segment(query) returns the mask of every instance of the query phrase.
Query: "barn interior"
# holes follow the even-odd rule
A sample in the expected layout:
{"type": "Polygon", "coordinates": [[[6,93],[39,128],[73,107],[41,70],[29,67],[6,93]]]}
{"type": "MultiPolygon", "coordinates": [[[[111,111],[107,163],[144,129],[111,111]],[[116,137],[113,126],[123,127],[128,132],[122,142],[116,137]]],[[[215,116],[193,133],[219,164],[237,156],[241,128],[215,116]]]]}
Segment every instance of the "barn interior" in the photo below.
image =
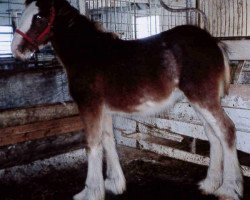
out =
{"type": "MultiPolygon", "coordinates": [[[[36,52],[32,58],[24,62],[14,58],[10,47],[14,31],[19,22],[22,13],[25,7],[24,0],[0,0],[0,200],[64,200],[71,199],[74,194],[82,190],[87,170],[86,153],[84,147],[84,128],[80,120],[77,107],[70,96],[68,88],[67,77],[51,46],[46,46],[43,50],[36,52]]],[[[250,166],[250,25],[250,0],[167,0],[163,1],[172,9],[167,10],[163,8],[158,0],[68,0],[71,4],[90,19],[99,23],[108,31],[114,32],[122,39],[127,40],[144,38],[170,29],[179,25],[190,24],[205,28],[215,37],[223,41],[228,45],[231,73],[231,82],[229,95],[222,99],[223,108],[234,122],[237,130],[237,149],[244,176],[244,200],[250,200],[250,166]],[[185,8],[196,8],[182,12],[175,11],[185,8]]],[[[202,194],[196,184],[205,177],[209,159],[209,145],[202,124],[189,104],[185,99],[168,111],[151,117],[126,116],[113,115],[113,128],[115,135],[122,166],[127,180],[127,191],[122,195],[116,196],[106,193],[106,199],[136,200],[159,200],[164,199],[179,200],[218,199],[214,196],[202,194]]]]}

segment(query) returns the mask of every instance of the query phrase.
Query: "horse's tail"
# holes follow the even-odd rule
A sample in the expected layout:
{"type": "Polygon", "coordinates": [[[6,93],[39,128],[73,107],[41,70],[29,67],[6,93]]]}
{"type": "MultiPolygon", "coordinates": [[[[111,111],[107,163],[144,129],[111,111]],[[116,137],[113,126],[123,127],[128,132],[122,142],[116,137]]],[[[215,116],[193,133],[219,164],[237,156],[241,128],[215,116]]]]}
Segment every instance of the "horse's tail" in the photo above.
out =
{"type": "Polygon", "coordinates": [[[224,92],[223,90],[221,96],[222,98],[223,96],[228,94],[231,80],[230,79],[230,69],[228,53],[228,48],[226,44],[222,42],[219,42],[218,45],[223,55],[225,71],[224,72],[223,82],[222,85],[223,83],[222,91],[224,88],[224,92]]]}

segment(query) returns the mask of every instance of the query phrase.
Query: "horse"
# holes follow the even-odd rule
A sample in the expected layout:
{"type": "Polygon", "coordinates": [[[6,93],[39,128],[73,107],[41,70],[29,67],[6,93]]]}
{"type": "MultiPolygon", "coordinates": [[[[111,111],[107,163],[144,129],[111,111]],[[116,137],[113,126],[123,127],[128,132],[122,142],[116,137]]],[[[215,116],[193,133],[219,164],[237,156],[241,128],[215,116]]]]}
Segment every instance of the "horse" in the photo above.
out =
{"type": "Polygon", "coordinates": [[[106,31],[82,14],[65,0],[26,0],[26,6],[14,35],[11,47],[14,57],[23,60],[29,59],[34,52],[50,42],[67,75],[70,93],[72,97],[78,106],[80,117],[84,125],[84,132],[86,140],[86,149],[88,161],[88,168],[85,186],[82,191],[74,196],[73,200],[104,200],[106,191],[121,195],[126,189],[126,181],[119,161],[114,138],[111,114],[116,113],[126,113],[144,115],[148,115],[164,111],[185,97],[196,112],[202,122],[210,144],[210,161],[206,178],[199,183],[199,188],[205,193],[215,195],[220,198],[241,199],[243,192],[243,181],[242,174],[237,156],[235,125],[222,108],[220,101],[223,96],[227,94],[230,82],[229,62],[226,49],[222,42],[211,36],[207,31],[195,26],[187,25],[178,26],[170,30],[143,39],[133,40],[122,40],[116,34],[106,31]],[[102,170],[104,157],[107,165],[105,181],[102,170]]]}

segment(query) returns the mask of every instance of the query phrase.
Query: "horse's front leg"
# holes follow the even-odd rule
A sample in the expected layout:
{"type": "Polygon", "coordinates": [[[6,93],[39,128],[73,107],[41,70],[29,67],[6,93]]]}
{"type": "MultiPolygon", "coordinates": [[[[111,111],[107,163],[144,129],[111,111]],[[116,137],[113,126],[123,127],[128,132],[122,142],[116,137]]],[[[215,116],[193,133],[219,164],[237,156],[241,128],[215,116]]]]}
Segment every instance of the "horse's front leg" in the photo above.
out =
{"type": "Polygon", "coordinates": [[[125,191],[126,187],[126,183],[124,175],[120,164],[118,155],[116,150],[116,146],[114,138],[112,122],[112,116],[108,114],[105,114],[103,118],[103,133],[102,138],[103,136],[102,142],[105,154],[106,161],[107,167],[107,177],[105,181],[105,190],[114,194],[121,194],[125,191]]]}
{"type": "Polygon", "coordinates": [[[86,137],[86,141],[87,145],[86,149],[88,160],[88,167],[87,176],[84,189],[73,197],[74,200],[104,200],[105,194],[104,183],[102,171],[103,153],[103,149],[101,139],[102,141],[102,124],[103,116],[102,118],[103,113],[102,106],[98,104],[99,105],[87,106],[79,106],[79,110],[80,116],[84,124],[86,137]]]}

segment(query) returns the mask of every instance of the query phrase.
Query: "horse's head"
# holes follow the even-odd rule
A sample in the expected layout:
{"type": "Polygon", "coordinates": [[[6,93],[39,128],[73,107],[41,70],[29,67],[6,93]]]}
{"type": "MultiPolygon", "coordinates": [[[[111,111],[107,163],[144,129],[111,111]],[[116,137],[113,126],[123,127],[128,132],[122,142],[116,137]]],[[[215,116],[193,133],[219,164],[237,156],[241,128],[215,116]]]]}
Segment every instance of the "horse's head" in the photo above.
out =
{"type": "Polygon", "coordinates": [[[55,17],[55,10],[53,4],[53,0],[27,0],[25,9],[19,22],[19,25],[14,35],[11,47],[14,57],[24,60],[29,59],[33,54],[37,50],[42,48],[48,42],[51,35],[51,29],[53,25],[55,17]]]}

